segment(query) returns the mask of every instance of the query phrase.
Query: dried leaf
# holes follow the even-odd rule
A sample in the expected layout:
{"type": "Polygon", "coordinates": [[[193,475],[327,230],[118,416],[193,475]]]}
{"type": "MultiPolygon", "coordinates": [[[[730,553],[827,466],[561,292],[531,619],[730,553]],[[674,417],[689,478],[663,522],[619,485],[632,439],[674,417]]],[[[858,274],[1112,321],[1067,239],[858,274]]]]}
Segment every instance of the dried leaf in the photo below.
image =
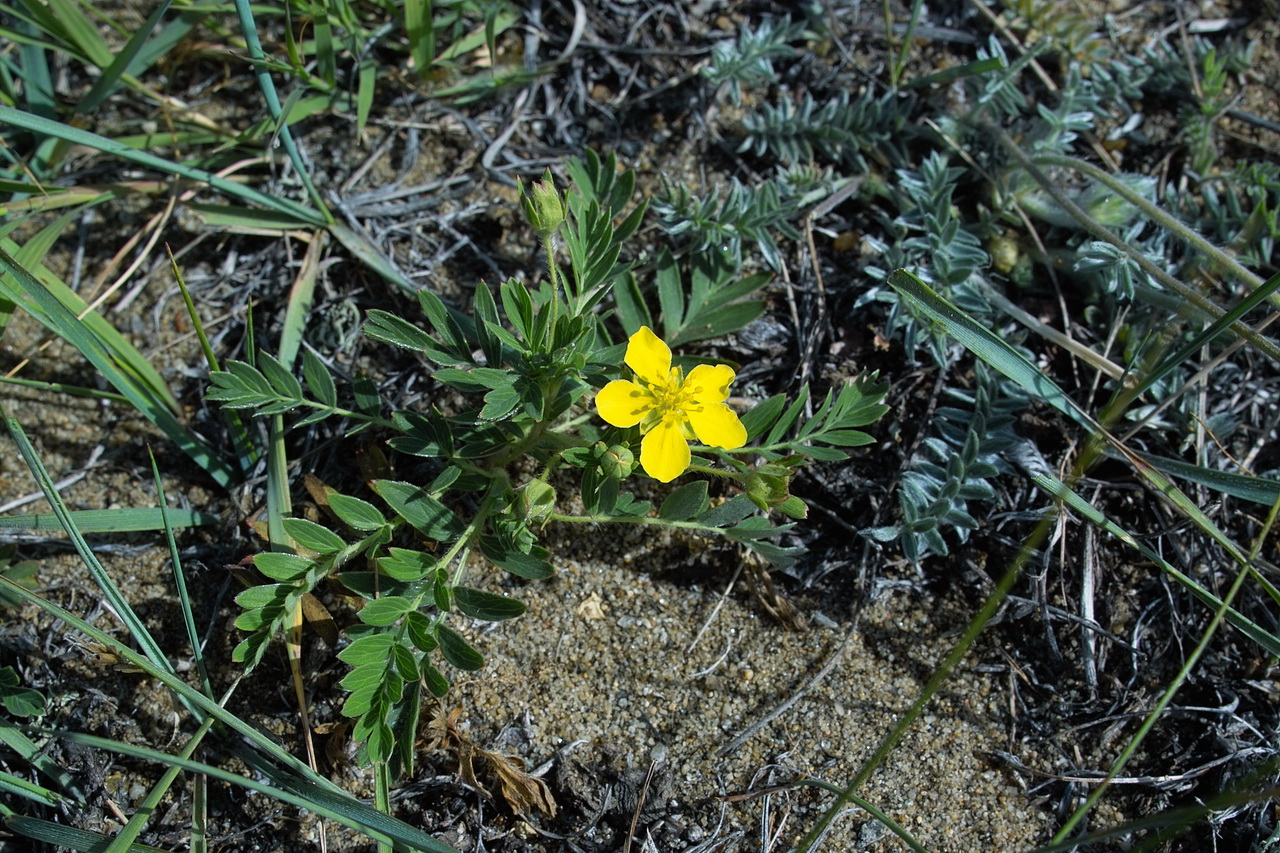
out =
{"type": "Polygon", "coordinates": [[[475,756],[483,751],[478,750],[469,741],[463,740],[458,743],[454,749],[458,762],[458,775],[464,783],[488,797],[493,797],[484,786],[480,784],[475,772],[474,761],[475,756]]]}
{"type": "Polygon", "coordinates": [[[502,797],[517,814],[527,814],[531,808],[548,818],[553,818],[556,814],[556,805],[548,787],[542,779],[528,774],[524,772],[524,762],[519,758],[485,750],[477,751],[487,760],[500,782],[502,797]]]}
{"type": "Polygon", "coordinates": [[[116,671],[124,673],[142,673],[144,670],[126,661],[115,653],[110,647],[91,641],[83,641],[79,644],[93,659],[95,663],[102,667],[108,667],[116,671]]]}
{"type": "Polygon", "coordinates": [[[556,805],[548,787],[542,779],[524,773],[524,762],[517,757],[478,748],[456,727],[463,710],[459,705],[446,713],[442,705],[436,705],[426,726],[427,749],[444,749],[454,753],[458,764],[458,776],[463,783],[492,799],[492,794],[480,783],[476,769],[476,758],[488,763],[486,769],[499,780],[501,796],[516,814],[527,814],[532,809],[547,817],[555,817],[556,805]]]}
{"type": "Polygon", "coordinates": [[[319,478],[311,474],[305,474],[303,477],[303,483],[306,490],[314,502],[319,506],[328,511],[329,505],[328,495],[336,490],[326,484],[319,478]]]}
{"type": "Polygon", "coordinates": [[[597,621],[605,619],[604,607],[603,602],[598,593],[594,592],[581,601],[575,611],[576,615],[584,619],[591,621],[597,621]]]}
{"type": "Polygon", "coordinates": [[[324,751],[325,757],[329,766],[335,768],[342,767],[350,764],[348,749],[350,741],[350,734],[351,724],[345,720],[316,725],[315,733],[326,737],[324,751]]]}
{"type": "Polygon", "coordinates": [[[325,606],[312,593],[306,593],[301,600],[303,614],[307,622],[330,647],[336,647],[339,640],[339,631],[334,620],[325,606]]]}

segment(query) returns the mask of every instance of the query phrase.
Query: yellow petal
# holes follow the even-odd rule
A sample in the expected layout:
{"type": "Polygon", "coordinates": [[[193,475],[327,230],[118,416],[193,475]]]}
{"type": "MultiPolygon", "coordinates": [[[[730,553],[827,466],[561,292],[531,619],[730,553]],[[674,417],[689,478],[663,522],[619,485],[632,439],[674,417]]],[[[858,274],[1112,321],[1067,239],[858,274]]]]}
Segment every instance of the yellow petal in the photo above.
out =
{"type": "Polygon", "coordinates": [[[726,365],[698,365],[690,371],[682,386],[682,390],[689,395],[693,402],[701,404],[714,403],[721,403],[729,396],[729,386],[734,380],[736,375],[733,369],[726,365]]]}
{"type": "Polygon", "coordinates": [[[638,376],[653,385],[665,385],[669,377],[671,365],[671,350],[648,326],[643,326],[630,337],[624,361],[638,376]]]}
{"type": "Polygon", "coordinates": [[[735,412],[722,402],[703,406],[700,410],[688,410],[687,415],[697,437],[702,444],[728,449],[738,449],[746,443],[747,433],[735,412]]]}
{"type": "Polygon", "coordinates": [[[654,398],[648,390],[628,380],[613,380],[597,393],[596,402],[597,411],[604,420],[613,426],[625,428],[638,424],[653,406],[654,398]]]}
{"type": "Polygon", "coordinates": [[[674,479],[688,469],[691,456],[687,443],[681,432],[679,418],[670,417],[664,419],[644,436],[641,446],[641,464],[646,473],[655,479],[665,483],[674,479]]]}

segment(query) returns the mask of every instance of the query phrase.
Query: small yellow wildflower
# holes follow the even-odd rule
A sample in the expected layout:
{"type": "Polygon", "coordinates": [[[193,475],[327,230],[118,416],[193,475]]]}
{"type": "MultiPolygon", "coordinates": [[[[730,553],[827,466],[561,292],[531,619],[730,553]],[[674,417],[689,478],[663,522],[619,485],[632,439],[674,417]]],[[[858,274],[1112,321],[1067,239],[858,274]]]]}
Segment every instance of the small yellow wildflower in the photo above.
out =
{"type": "Polygon", "coordinates": [[[600,416],[611,425],[623,428],[639,425],[644,436],[641,446],[641,465],[647,474],[662,482],[669,482],[688,468],[691,456],[687,441],[695,439],[706,445],[729,449],[741,448],[747,440],[746,431],[735,412],[725,402],[736,373],[727,365],[697,365],[684,377],[682,369],[671,367],[671,349],[645,325],[630,337],[624,361],[635,372],[636,380],[613,380],[597,394],[596,405],[600,416]]]}

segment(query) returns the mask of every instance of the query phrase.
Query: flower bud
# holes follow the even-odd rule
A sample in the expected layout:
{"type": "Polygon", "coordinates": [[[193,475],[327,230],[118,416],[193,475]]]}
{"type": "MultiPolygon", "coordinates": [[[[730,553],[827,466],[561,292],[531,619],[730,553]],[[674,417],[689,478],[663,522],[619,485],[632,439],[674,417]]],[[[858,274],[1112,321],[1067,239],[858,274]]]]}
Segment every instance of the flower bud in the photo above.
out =
{"type": "Polygon", "coordinates": [[[634,471],[636,462],[633,452],[627,447],[623,445],[613,445],[606,448],[600,457],[600,469],[607,475],[620,480],[624,479],[634,471]]]}
{"type": "Polygon", "coordinates": [[[557,498],[555,489],[547,483],[538,480],[534,480],[524,485],[520,492],[523,511],[526,517],[532,520],[544,520],[554,511],[557,498]]]}
{"type": "Polygon", "coordinates": [[[765,464],[750,472],[746,479],[746,493],[750,500],[760,508],[766,510],[789,497],[788,483],[790,471],[780,466],[765,464]]]}
{"type": "Polygon", "coordinates": [[[789,491],[789,482],[794,470],[786,464],[766,463],[749,472],[746,476],[745,487],[748,498],[759,508],[766,511],[776,509],[793,518],[804,518],[807,514],[807,506],[798,498],[791,495],[789,491]]]}
{"type": "Polygon", "coordinates": [[[563,197],[555,188],[553,177],[549,169],[544,173],[543,180],[535,182],[527,189],[520,183],[521,201],[527,219],[541,238],[546,239],[556,232],[566,217],[566,208],[563,197]]]}

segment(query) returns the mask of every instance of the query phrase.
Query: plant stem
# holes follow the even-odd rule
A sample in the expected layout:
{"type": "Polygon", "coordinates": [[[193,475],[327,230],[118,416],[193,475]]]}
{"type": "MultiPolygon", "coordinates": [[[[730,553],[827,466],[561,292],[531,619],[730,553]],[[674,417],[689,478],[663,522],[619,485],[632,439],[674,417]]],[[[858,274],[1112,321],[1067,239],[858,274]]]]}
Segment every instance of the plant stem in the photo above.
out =
{"type": "MultiPolygon", "coordinates": [[[[552,294],[552,303],[551,316],[547,325],[547,331],[554,337],[555,325],[560,313],[559,294],[562,276],[555,261],[554,233],[543,238],[543,243],[545,251],[552,294]]],[[[566,288],[566,299],[568,299],[568,293],[566,288]]]]}

